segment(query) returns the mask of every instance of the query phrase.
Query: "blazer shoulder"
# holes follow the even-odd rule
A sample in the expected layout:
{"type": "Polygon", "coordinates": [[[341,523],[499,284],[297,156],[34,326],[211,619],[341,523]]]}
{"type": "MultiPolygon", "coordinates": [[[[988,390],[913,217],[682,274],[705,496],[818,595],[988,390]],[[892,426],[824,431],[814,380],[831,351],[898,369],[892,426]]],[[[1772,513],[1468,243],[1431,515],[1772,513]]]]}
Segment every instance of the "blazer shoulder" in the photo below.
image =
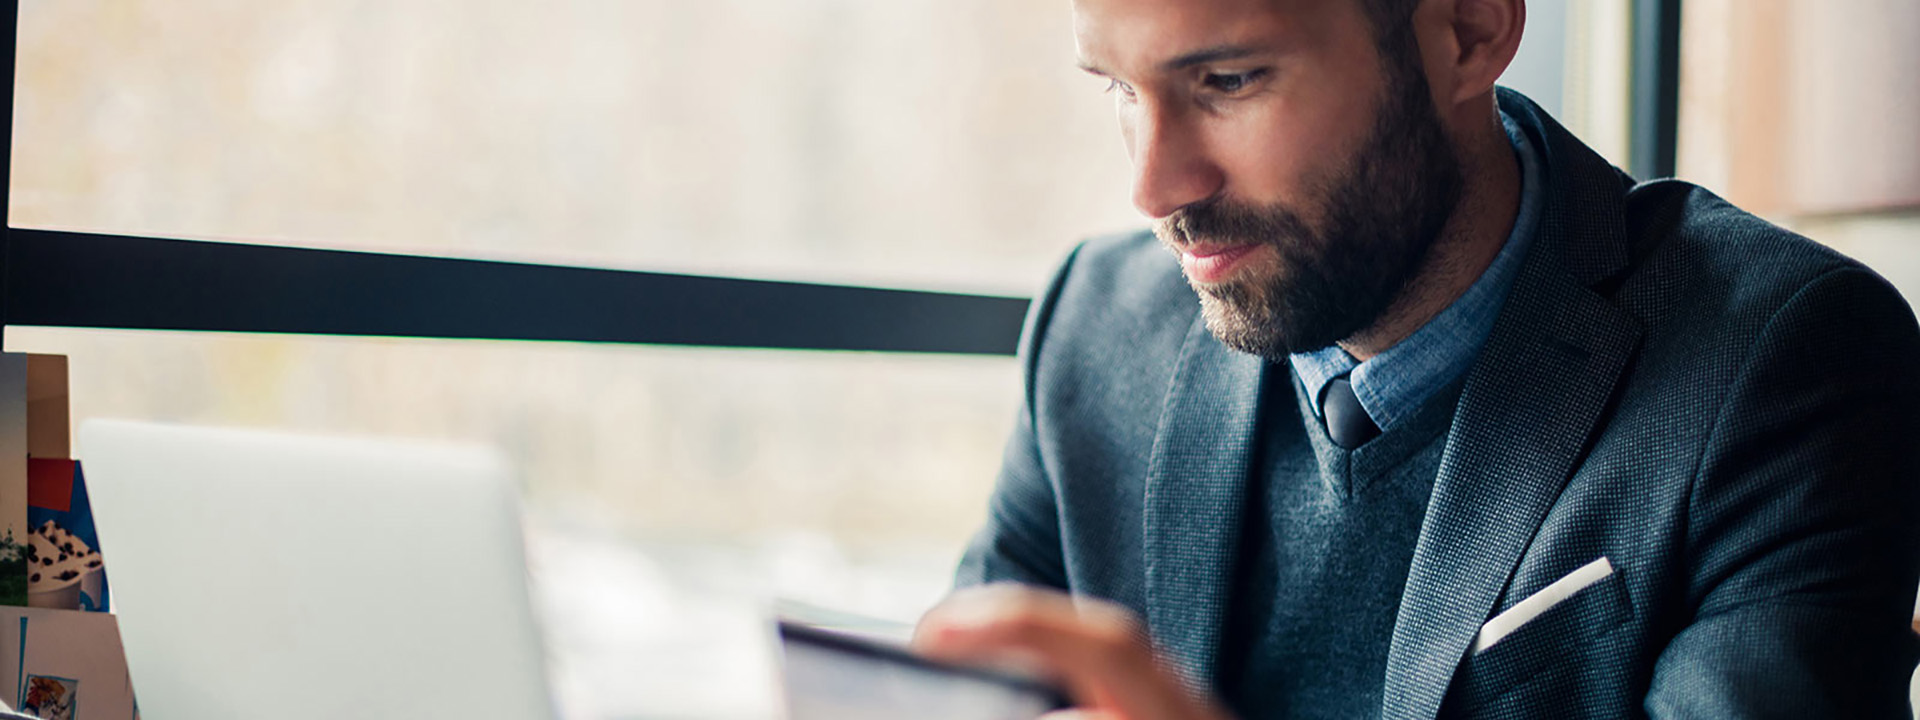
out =
{"type": "Polygon", "coordinates": [[[1197,307],[1197,297],[1185,281],[1177,261],[1160,243],[1151,231],[1141,230],[1094,238],[1083,242],[1076,254],[1073,288],[1085,300],[1100,300],[1125,306],[1119,309],[1133,314],[1165,312],[1171,305],[1183,310],[1190,305],[1197,307]]]}
{"type": "Polygon", "coordinates": [[[1061,268],[1043,305],[1036,306],[1037,321],[1030,323],[1023,346],[1027,355],[1027,390],[1036,431],[1044,436],[1055,431],[1129,438],[1128,443],[1143,447],[1151,445],[1151,430],[1162,397],[1199,312],[1199,299],[1186,283],[1177,262],[1149,232],[1092,239],[1081,244],[1061,268]],[[1050,421],[1057,417],[1073,419],[1064,426],[1050,421]]]}
{"type": "Polygon", "coordinates": [[[1199,310],[1198,297],[1186,283],[1177,263],[1148,230],[1091,239],[1079,245],[1057,283],[1047,329],[1048,349],[1064,345],[1085,345],[1108,349],[1140,346],[1170,334],[1175,342],[1182,338],[1199,310]]]}
{"type": "Polygon", "coordinates": [[[1618,285],[1617,298],[1651,326],[1674,326],[1696,333],[1750,335],[1805,290],[1839,287],[1880,295],[1904,307],[1897,290],[1869,268],[1837,251],[1745,211],[1704,188],[1674,179],[1637,184],[1626,193],[1626,229],[1632,256],[1630,268],[1618,285]]]}

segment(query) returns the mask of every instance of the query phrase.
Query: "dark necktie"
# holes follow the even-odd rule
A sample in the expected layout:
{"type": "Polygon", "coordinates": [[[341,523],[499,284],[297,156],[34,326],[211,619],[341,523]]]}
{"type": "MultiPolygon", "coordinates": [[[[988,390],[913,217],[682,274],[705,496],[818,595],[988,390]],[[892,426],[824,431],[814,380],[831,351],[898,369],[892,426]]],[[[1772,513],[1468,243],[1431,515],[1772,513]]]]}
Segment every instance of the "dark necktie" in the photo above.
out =
{"type": "Polygon", "coordinates": [[[1355,394],[1348,376],[1342,376],[1329,382],[1324,392],[1322,407],[1328,433],[1335,443],[1345,449],[1354,449],[1380,434],[1380,430],[1368,415],[1355,394]]]}

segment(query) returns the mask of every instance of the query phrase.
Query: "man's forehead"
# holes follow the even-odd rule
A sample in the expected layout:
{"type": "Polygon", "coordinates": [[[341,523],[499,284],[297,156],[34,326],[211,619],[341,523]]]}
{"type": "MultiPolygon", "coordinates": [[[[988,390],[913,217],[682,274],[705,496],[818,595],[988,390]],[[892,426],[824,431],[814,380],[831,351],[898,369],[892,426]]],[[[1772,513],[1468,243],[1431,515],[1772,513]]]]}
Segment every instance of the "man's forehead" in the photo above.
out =
{"type": "Polygon", "coordinates": [[[1075,37],[1082,64],[1097,70],[1113,64],[1145,63],[1158,65],[1213,48],[1268,46],[1285,36],[1310,31],[1312,26],[1322,21],[1330,6],[1359,0],[1073,0],[1075,37]]]}

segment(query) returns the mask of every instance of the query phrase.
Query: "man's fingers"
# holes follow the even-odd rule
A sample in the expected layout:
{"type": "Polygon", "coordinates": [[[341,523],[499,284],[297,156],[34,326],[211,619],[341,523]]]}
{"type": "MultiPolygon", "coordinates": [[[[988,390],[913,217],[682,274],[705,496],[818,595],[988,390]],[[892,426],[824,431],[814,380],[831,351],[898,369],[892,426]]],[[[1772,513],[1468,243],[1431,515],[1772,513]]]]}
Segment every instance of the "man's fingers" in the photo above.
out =
{"type": "Polygon", "coordinates": [[[1158,663],[1141,627],[1130,612],[1113,604],[1014,586],[991,586],[962,592],[928,613],[917,629],[914,646],[921,651],[937,657],[970,662],[991,662],[1021,657],[1038,659],[1044,668],[1063,680],[1081,703],[1125,720],[1214,717],[1210,710],[1188,697],[1175,674],[1158,663]]]}
{"type": "Polygon", "coordinates": [[[1126,720],[1108,711],[1079,708],[1051,712],[1043,716],[1038,720],[1126,720]]]}
{"type": "Polygon", "coordinates": [[[994,661],[1038,655],[1056,670],[1097,667],[1110,668],[1112,672],[1145,672],[1152,661],[1143,632],[1126,611],[1095,601],[1077,601],[1065,595],[1011,586],[993,586],[961,592],[927,614],[916,630],[915,647],[931,655],[965,661],[994,661]]]}

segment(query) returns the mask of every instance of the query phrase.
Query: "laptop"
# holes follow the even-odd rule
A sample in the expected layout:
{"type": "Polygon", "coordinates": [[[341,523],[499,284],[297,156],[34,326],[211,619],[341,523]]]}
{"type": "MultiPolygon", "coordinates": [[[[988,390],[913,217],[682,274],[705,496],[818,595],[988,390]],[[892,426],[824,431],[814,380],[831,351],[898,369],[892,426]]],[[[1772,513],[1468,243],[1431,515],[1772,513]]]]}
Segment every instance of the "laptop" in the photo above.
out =
{"type": "Polygon", "coordinates": [[[140,714],[154,720],[337,720],[341,718],[552,718],[546,671],[528,592],[516,493],[498,456],[482,449],[93,420],[81,426],[79,444],[140,714]]]}

